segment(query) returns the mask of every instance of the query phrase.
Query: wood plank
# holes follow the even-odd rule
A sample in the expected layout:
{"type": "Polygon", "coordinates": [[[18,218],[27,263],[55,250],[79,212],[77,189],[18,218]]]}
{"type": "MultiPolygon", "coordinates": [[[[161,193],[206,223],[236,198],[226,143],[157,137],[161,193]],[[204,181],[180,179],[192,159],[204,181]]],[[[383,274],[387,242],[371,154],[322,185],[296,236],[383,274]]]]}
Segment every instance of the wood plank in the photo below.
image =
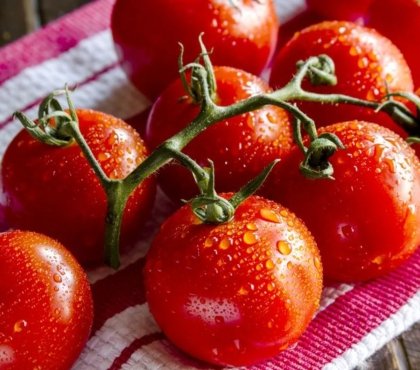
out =
{"type": "Polygon", "coordinates": [[[355,370],[410,370],[410,366],[407,359],[405,350],[403,346],[401,338],[397,338],[392,341],[386,345],[380,350],[367,360],[361,365],[355,368],[355,370]]]}
{"type": "Polygon", "coordinates": [[[420,323],[415,324],[410,330],[402,334],[402,340],[404,348],[407,354],[410,367],[410,370],[416,370],[420,369],[420,323]]]}
{"type": "Polygon", "coordinates": [[[1,0],[0,11],[0,46],[4,45],[34,30],[38,26],[36,12],[36,0],[1,0]]]}
{"type": "Polygon", "coordinates": [[[48,23],[53,20],[91,1],[89,0],[58,0],[60,1],[54,0],[39,0],[39,8],[41,21],[43,25],[48,23]]]}

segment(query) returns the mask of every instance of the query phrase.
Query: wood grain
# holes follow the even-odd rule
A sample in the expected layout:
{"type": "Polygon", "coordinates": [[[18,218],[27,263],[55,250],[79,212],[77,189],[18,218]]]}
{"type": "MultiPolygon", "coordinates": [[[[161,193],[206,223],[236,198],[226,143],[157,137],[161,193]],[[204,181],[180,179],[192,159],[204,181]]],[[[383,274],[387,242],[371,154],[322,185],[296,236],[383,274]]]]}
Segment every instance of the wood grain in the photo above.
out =
{"type": "Polygon", "coordinates": [[[402,334],[402,341],[406,354],[408,358],[409,368],[411,370],[420,370],[420,323],[418,323],[412,327],[412,329],[402,334]]]}
{"type": "Polygon", "coordinates": [[[1,0],[0,4],[0,45],[4,45],[24,35],[29,31],[26,18],[25,11],[24,0],[1,0]]]}
{"type": "Polygon", "coordinates": [[[39,6],[40,16],[42,24],[46,24],[51,21],[79,7],[91,1],[89,0],[39,0],[39,6]]]}

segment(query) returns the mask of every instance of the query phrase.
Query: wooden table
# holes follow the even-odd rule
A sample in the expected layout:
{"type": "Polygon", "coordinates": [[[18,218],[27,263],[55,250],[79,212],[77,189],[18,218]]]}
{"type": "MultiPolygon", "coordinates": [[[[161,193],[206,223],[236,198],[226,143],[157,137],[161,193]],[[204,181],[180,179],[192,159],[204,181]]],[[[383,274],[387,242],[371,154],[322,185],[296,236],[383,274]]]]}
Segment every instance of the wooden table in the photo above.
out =
{"type": "MultiPolygon", "coordinates": [[[[91,0],[0,0],[0,46],[8,43],[18,38],[27,33],[31,32],[66,13],[90,1],[91,0]]],[[[357,369],[362,370],[420,370],[420,322],[410,330],[388,344],[369,359],[357,369]]]]}

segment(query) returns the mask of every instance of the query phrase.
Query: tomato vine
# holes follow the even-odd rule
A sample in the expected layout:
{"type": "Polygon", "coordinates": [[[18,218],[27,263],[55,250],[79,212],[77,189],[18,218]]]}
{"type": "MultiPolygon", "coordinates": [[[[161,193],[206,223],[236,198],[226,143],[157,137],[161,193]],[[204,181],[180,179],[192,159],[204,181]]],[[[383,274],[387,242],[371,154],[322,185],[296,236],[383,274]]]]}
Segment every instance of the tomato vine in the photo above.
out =
{"type": "MultiPolygon", "coordinates": [[[[104,172],[86,142],[78,126],[78,118],[67,87],[48,96],[41,105],[37,122],[32,121],[22,113],[17,112],[15,115],[32,136],[49,145],[65,146],[75,141],[80,147],[103,187],[107,197],[107,210],[105,238],[105,261],[114,268],[119,268],[119,244],[122,215],[129,196],[139,184],[171,160],[176,160],[191,171],[201,193],[191,201],[194,213],[204,222],[215,223],[222,223],[230,220],[236,207],[260,186],[275,164],[273,163],[263,170],[261,174],[244,187],[229,200],[218,196],[214,188],[214,173],[211,163],[209,168],[203,168],[192,159],[182,152],[183,148],[201,132],[212,125],[222,120],[261,108],[266,105],[272,105],[285,109],[294,116],[294,139],[305,156],[300,166],[301,171],[306,177],[333,179],[334,170],[328,159],[343,145],[336,135],[329,133],[318,135],[314,121],[294,105],[294,101],[309,101],[332,104],[342,103],[362,106],[387,113],[398,122],[409,129],[414,136],[419,136],[419,119],[403,104],[392,99],[395,94],[389,94],[384,102],[367,101],[340,94],[321,94],[305,91],[302,87],[303,80],[309,78],[312,84],[335,84],[336,80],[334,63],[326,54],[310,58],[297,64],[297,73],[287,85],[273,92],[256,95],[228,106],[218,106],[214,100],[215,81],[210,57],[200,37],[201,53],[197,61],[184,65],[182,61],[182,52],[179,60],[181,77],[187,91],[201,107],[199,114],[188,126],[161,144],[129,175],[123,180],[110,179],[104,172]],[[66,112],[56,98],[63,94],[65,94],[69,108],[66,112]],[[302,136],[302,129],[309,135],[309,144],[305,146],[302,136]],[[187,70],[191,71],[191,84],[184,78],[187,70]]],[[[398,94],[410,100],[420,109],[420,99],[413,94],[407,93],[398,94]]],[[[411,137],[410,141],[417,142],[419,138],[411,137]]]]}

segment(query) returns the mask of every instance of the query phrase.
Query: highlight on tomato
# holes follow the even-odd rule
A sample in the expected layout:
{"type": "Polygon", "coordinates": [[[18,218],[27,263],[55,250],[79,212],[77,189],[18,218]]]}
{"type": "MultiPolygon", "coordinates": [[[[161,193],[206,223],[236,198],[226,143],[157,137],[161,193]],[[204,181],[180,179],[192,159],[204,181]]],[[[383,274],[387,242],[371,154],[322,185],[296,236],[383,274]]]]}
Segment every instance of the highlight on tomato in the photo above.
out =
{"type": "MultiPolygon", "coordinates": [[[[96,265],[102,263],[104,258],[104,239],[107,204],[105,192],[79,146],[74,142],[64,146],[54,146],[46,144],[31,136],[26,130],[22,130],[9,145],[3,158],[1,180],[6,201],[5,208],[7,224],[13,228],[36,231],[51,236],[65,245],[83,265],[96,265]]],[[[134,129],[121,120],[106,114],[90,110],[76,110],[80,129],[86,141],[105,174],[112,179],[123,179],[146,158],[148,151],[143,141],[134,129]]],[[[130,197],[123,217],[121,246],[125,249],[134,244],[138,236],[138,230],[149,217],[155,194],[155,182],[153,178],[149,178],[138,187],[130,197]]]]}
{"type": "Polygon", "coordinates": [[[183,206],[165,221],[155,239],[148,254],[144,273],[147,298],[151,312],[162,330],[171,341],[185,352],[199,359],[218,365],[244,366],[261,362],[276,355],[297,341],[313,317],[319,305],[322,288],[322,268],[319,253],[314,240],[307,228],[296,216],[284,207],[260,197],[251,196],[238,207],[231,221],[217,225],[204,223],[192,212],[190,205],[183,206]]]}
{"type": "MultiPolygon", "coordinates": [[[[309,27],[296,34],[279,52],[274,60],[270,83],[274,88],[285,85],[294,75],[297,62],[313,55],[326,54],[334,60],[335,66],[335,72],[338,82],[333,86],[314,86],[308,81],[302,85],[305,90],[326,94],[343,94],[357,98],[372,101],[381,101],[388,92],[405,91],[413,91],[413,83],[410,70],[403,56],[394,44],[374,30],[360,26],[350,22],[327,21],[309,27]]],[[[359,119],[381,124],[404,136],[404,131],[388,116],[383,113],[378,113],[371,109],[353,105],[339,104],[332,105],[306,101],[297,103],[298,107],[314,120],[318,127],[338,122],[359,119]]]]}
{"type": "MultiPolygon", "coordinates": [[[[266,106],[258,110],[229,118],[215,124],[201,133],[184,148],[183,152],[191,157],[201,166],[208,166],[208,159],[213,160],[216,171],[216,187],[220,192],[236,191],[248,181],[255,177],[261,170],[276,158],[282,158],[289,150],[293,142],[291,121],[287,112],[275,106],[266,106]]],[[[186,127],[200,113],[200,104],[193,99],[185,90],[182,81],[178,78],[163,92],[153,106],[147,122],[145,139],[150,148],[155,148],[164,141],[186,127]]],[[[263,93],[267,93],[271,91],[268,85],[261,79],[244,71],[229,67],[214,67],[215,86],[214,101],[221,106],[226,106],[263,93]]],[[[181,199],[189,199],[198,193],[197,187],[188,170],[177,163],[172,163],[159,170],[158,179],[160,185],[165,192],[173,201],[177,202],[181,199]]]]}
{"type": "Polygon", "coordinates": [[[283,204],[297,214],[305,223],[314,236],[321,253],[326,279],[352,282],[370,279],[383,275],[397,267],[415,252],[420,243],[420,163],[414,152],[404,140],[392,131],[372,123],[352,121],[336,124],[320,129],[319,133],[335,133],[346,148],[335,153],[330,159],[334,169],[334,180],[322,179],[314,181],[303,177],[298,170],[303,156],[296,146],[276,168],[268,179],[262,192],[267,197],[283,204]]]}
{"type": "Polygon", "coordinates": [[[187,60],[194,60],[200,52],[196,39],[204,32],[208,49],[212,50],[212,60],[217,65],[226,65],[242,69],[254,74],[259,75],[267,65],[275,49],[278,27],[278,23],[273,0],[259,1],[250,0],[242,1],[230,1],[208,0],[203,1],[189,0],[157,0],[149,1],[127,0],[117,0],[113,9],[111,27],[116,49],[121,58],[123,67],[129,78],[152,101],[178,76],[178,67],[176,62],[179,52],[179,42],[185,46],[187,60]]]}
{"type": "Polygon", "coordinates": [[[91,329],[93,313],[91,290],[86,275],[75,259],[62,245],[46,236],[30,232],[18,231],[0,233],[0,368],[13,370],[30,369],[70,369],[80,354],[87,341],[91,329]]]}

